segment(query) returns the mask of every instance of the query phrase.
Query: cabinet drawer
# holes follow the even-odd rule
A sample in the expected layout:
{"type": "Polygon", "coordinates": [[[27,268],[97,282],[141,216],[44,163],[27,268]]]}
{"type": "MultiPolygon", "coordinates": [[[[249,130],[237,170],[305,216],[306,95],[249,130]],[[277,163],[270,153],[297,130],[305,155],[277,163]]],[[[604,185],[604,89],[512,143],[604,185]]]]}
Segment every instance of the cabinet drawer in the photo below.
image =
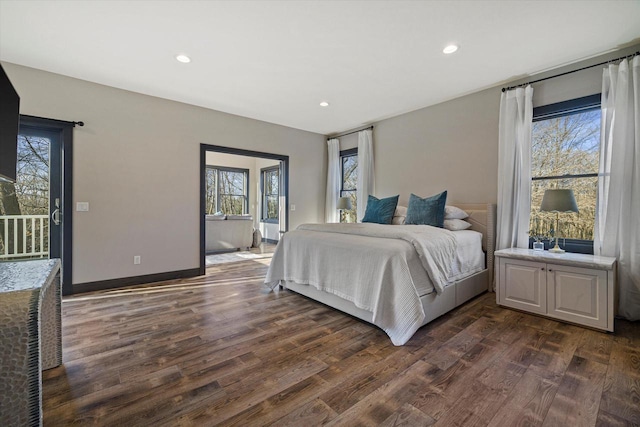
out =
{"type": "Polygon", "coordinates": [[[551,317],[593,327],[607,329],[607,308],[608,304],[607,285],[607,271],[573,267],[548,265],[547,272],[547,295],[548,307],[547,314],[551,317]]]}
{"type": "Polygon", "coordinates": [[[499,263],[499,304],[531,312],[543,314],[547,313],[546,306],[547,294],[545,264],[521,260],[516,260],[505,258],[500,258],[499,263]]]}

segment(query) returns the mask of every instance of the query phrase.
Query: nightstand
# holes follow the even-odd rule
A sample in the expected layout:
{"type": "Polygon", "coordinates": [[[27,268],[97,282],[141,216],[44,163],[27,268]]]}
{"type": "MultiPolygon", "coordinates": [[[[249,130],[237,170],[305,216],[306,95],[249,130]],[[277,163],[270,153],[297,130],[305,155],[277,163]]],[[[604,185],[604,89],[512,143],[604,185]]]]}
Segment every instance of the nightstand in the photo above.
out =
{"type": "Polygon", "coordinates": [[[497,263],[497,293],[496,300],[499,305],[513,308],[576,324],[613,332],[614,305],[616,290],[616,258],[572,253],[557,254],[546,251],[537,251],[526,249],[513,248],[495,251],[497,263]]]}

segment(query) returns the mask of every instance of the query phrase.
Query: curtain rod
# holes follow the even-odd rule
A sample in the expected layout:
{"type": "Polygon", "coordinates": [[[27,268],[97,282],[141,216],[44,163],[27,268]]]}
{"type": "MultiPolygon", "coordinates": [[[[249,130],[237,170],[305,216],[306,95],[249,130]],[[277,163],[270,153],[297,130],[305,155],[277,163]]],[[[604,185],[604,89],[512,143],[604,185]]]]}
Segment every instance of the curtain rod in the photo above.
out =
{"type": "Polygon", "coordinates": [[[358,130],[339,135],[333,136],[327,139],[327,140],[341,137],[349,135],[360,132],[361,131],[367,130],[371,130],[375,127],[372,125],[371,126],[358,130]]]}
{"type": "Polygon", "coordinates": [[[559,77],[570,74],[580,71],[599,66],[609,64],[609,63],[625,59],[631,58],[637,55],[640,55],[640,50],[632,54],[603,62],[578,69],[570,71],[547,77],[513,86],[502,88],[502,92],[525,86],[554,78],[559,77]]]}
{"type": "Polygon", "coordinates": [[[57,122],[55,123],[70,125],[74,127],[77,126],[84,126],[84,122],[82,121],[71,121],[56,119],[47,118],[38,116],[26,115],[21,115],[21,117],[23,117],[41,120],[45,120],[51,122],[57,122]]]}

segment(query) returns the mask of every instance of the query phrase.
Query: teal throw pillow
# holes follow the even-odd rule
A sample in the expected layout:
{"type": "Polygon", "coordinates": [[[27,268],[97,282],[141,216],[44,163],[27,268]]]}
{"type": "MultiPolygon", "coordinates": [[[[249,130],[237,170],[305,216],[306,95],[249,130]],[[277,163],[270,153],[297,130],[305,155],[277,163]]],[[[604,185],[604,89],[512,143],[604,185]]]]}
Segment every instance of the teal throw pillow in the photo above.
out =
{"type": "Polygon", "coordinates": [[[363,223],[367,222],[371,223],[386,224],[391,224],[398,200],[399,195],[382,199],[379,199],[370,195],[368,197],[366,209],[364,217],[362,220],[363,223]]]}
{"type": "Polygon", "coordinates": [[[428,225],[443,228],[444,224],[445,208],[447,194],[447,190],[441,193],[428,198],[421,198],[413,194],[410,195],[405,223],[405,224],[428,225]]]}

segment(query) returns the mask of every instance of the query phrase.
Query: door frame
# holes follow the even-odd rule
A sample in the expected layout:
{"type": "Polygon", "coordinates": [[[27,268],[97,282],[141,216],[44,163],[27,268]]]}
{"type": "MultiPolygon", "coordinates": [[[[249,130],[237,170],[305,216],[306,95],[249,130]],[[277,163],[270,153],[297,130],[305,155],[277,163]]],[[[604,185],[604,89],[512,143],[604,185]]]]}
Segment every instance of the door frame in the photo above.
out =
{"type": "Polygon", "coordinates": [[[289,225],[289,217],[288,213],[289,205],[288,196],[289,188],[288,184],[289,180],[289,156],[270,153],[247,150],[229,147],[205,144],[200,144],[200,206],[199,213],[200,235],[200,275],[206,274],[205,257],[205,223],[206,197],[206,152],[212,152],[270,159],[281,161],[283,173],[281,179],[281,186],[284,199],[284,207],[285,217],[284,230],[279,231],[284,232],[288,231],[289,225]]]}
{"type": "Polygon", "coordinates": [[[73,128],[76,126],[74,122],[58,120],[26,115],[20,115],[20,126],[26,126],[44,130],[53,133],[59,134],[60,142],[61,177],[54,178],[50,175],[50,182],[55,179],[61,179],[61,202],[62,212],[61,253],[62,253],[61,262],[62,266],[61,271],[61,285],[63,295],[68,295],[73,293],[72,279],[72,268],[73,206],[73,181],[72,177],[73,173],[73,128]]]}

